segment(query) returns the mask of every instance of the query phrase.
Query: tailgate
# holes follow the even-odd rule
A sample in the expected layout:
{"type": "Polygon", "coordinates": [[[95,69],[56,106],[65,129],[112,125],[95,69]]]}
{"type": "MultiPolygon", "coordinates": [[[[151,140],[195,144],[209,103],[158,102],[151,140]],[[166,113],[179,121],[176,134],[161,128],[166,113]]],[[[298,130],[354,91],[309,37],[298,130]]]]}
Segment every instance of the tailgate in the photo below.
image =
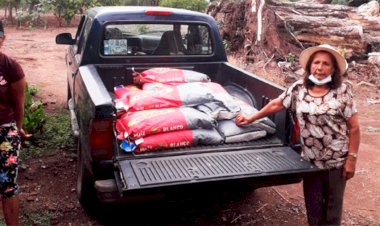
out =
{"type": "Polygon", "coordinates": [[[273,177],[279,179],[283,177],[295,179],[299,178],[308,173],[312,173],[319,170],[308,162],[302,159],[299,154],[289,147],[274,147],[260,149],[216,152],[150,158],[121,160],[118,163],[120,175],[118,182],[119,190],[122,192],[168,186],[191,184],[197,183],[249,178],[253,180],[259,180],[268,177],[273,177]]]}

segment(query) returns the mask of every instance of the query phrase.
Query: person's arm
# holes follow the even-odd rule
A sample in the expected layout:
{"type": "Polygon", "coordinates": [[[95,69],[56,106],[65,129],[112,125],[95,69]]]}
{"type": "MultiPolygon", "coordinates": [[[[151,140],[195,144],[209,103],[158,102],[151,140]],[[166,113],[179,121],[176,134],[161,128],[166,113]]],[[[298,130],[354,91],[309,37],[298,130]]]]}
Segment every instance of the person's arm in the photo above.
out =
{"type": "Polygon", "coordinates": [[[347,122],[349,131],[349,137],[348,154],[347,159],[344,165],[344,176],[346,180],[347,180],[353,177],[355,173],[356,162],[357,160],[357,155],[359,147],[360,139],[360,127],[359,125],[358,114],[356,113],[349,118],[347,122]]]}
{"type": "Polygon", "coordinates": [[[247,116],[242,114],[238,114],[235,120],[236,124],[239,125],[245,125],[254,122],[254,121],[272,114],[282,110],[284,109],[284,106],[282,102],[282,99],[278,98],[275,99],[271,101],[259,111],[251,115],[247,116]]]}
{"type": "Polygon", "coordinates": [[[26,83],[25,78],[23,78],[11,84],[10,87],[11,94],[13,101],[13,108],[15,116],[16,124],[20,132],[21,137],[25,138],[26,137],[31,136],[26,134],[25,133],[23,129],[24,106],[25,100],[25,95],[26,83]]]}

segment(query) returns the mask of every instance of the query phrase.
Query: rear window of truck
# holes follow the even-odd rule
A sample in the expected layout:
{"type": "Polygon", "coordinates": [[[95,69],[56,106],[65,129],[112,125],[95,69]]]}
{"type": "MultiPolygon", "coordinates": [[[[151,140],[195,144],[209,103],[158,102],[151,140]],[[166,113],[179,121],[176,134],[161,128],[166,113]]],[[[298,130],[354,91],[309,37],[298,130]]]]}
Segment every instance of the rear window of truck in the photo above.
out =
{"type": "Polygon", "coordinates": [[[102,46],[102,54],[105,56],[142,56],[165,55],[177,56],[184,55],[209,55],[213,54],[213,47],[209,27],[203,24],[148,24],[107,24],[104,31],[102,46]]]}

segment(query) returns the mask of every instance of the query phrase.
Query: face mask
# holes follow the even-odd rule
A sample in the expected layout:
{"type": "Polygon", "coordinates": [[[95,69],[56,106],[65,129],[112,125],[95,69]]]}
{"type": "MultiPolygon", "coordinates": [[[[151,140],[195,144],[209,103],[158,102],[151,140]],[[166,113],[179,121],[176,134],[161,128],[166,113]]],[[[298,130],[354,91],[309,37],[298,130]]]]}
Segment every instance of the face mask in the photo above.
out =
{"type": "Polygon", "coordinates": [[[312,74],[310,74],[308,78],[309,80],[315,84],[315,85],[320,86],[324,85],[332,81],[332,76],[330,75],[325,78],[321,80],[319,80],[312,74]]]}

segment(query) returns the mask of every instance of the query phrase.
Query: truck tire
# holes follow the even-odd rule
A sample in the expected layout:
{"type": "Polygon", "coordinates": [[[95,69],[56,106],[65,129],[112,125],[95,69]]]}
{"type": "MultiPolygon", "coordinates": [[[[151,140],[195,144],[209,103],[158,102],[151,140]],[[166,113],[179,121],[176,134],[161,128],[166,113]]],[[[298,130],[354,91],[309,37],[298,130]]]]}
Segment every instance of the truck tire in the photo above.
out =
{"type": "Polygon", "coordinates": [[[94,205],[97,201],[96,191],[94,185],[94,179],[90,172],[87,168],[84,161],[83,152],[81,148],[80,139],[78,141],[78,152],[77,173],[77,196],[80,202],[84,209],[89,210],[89,208],[94,206],[94,205]]]}

